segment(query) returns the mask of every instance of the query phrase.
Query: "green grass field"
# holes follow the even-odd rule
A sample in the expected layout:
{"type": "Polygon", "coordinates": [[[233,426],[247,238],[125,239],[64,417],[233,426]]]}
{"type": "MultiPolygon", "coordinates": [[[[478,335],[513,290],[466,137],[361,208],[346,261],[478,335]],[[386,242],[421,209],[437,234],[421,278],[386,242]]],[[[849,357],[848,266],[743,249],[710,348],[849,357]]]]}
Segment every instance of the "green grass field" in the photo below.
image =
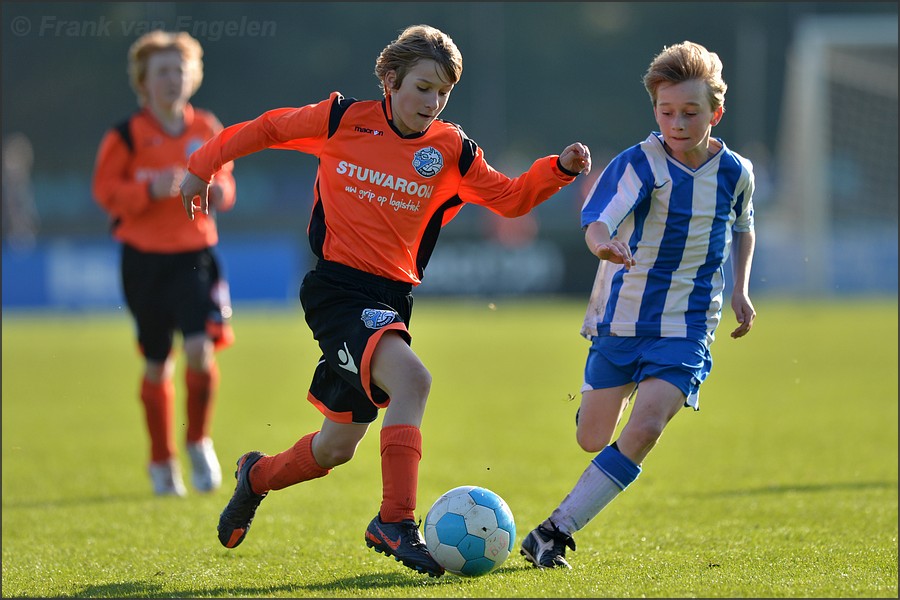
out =
{"type": "MultiPolygon", "coordinates": [[[[299,310],[236,310],[236,345],[220,354],[222,378],[214,435],[227,480],[215,494],[178,499],[153,497],[145,469],[147,445],[137,393],[140,367],[127,314],[69,316],[4,314],[2,332],[2,597],[898,597],[898,300],[822,302],[755,299],[759,316],[752,334],[738,341],[729,338],[733,316],[728,312],[712,350],[716,365],[701,394],[701,411],[682,410],[644,464],[642,477],[576,536],[578,551],[569,553],[573,571],[532,569],[517,552],[522,537],[554,508],[591,459],[574,442],[574,418],[587,342],[577,335],[584,302],[563,300],[452,301],[420,297],[412,325],[413,345],[435,378],[423,428],[424,454],[420,470],[418,517],[443,491],[462,484],[484,485],[502,496],[515,514],[518,532],[514,553],[498,571],[478,579],[422,577],[364,546],[363,531],[381,502],[377,422],[352,461],[324,478],[272,493],[261,506],[247,540],[234,551],[220,547],[215,532],[218,515],[232,493],[233,460],[248,449],[277,453],[320,425],[321,417],[304,399],[318,351],[299,310]]],[[[178,418],[184,407],[179,366],[178,418]]]]}

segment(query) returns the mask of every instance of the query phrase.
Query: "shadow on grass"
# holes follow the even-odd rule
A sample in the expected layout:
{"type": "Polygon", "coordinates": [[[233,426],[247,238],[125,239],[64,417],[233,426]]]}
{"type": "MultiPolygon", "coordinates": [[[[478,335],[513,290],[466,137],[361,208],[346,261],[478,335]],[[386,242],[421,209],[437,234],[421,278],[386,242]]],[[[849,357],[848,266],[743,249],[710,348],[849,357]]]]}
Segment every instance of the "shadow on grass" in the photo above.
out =
{"type": "Polygon", "coordinates": [[[204,597],[265,597],[284,592],[294,592],[299,586],[291,585],[248,587],[226,587],[212,588],[200,587],[187,590],[173,590],[158,583],[146,581],[137,581],[87,586],[73,595],[73,597],[90,598],[181,598],[204,597]]]}
{"type": "MultiPolygon", "coordinates": [[[[458,586],[464,582],[483,579],[458,576],[449,573],[437,578],[411,573],[400,572],[391,574],[379,573],[362,574],[357,576],[340,579],[329,582],[297,586],[297,588],[306,590],[314,594],[321,593],[338,594],[342,592],[349,593],[359,589],[372,590],[382,588],[405,587],[427,587],[434,588],[440,586],[458,586]]],[[[488,576],[505,572],[511,572],[524,569],[524,567],[505,565],[492,572],[488,576]]]]}
{"type": "Polygon", "coordinates": [[[790,493],[816,493],[840,491],[855,491],[885,489],[897,490],[898,481],[888,481],[853,482],[793,485],[775,485],[756,488],[707,492],[689,495],[708,497],[725,496],[743,496],[790,493]]]}
{"type": "Polygon", "coordinates": [[[351,593],[358,589],[372,590],[385,588],[404,587],[410,587],[443,586],[453,582],[446,576],[436,578],[421,574],[397,572],[398,573],[372,573],[343,578],[332,581],[298,586],[299,589],[304,589],[314,594],[318,592],[326,592],[336,594],[343,593],[351,593]]]}
{"type": "Polygon", "coordinates": [[[89,598],[141,598],[244,597],[254,598],[272,597],[278,594],[290,594],[286,597],[315,597],[319,594],[325,593],[339,597],[342,593],[349,597],[354,597],[355,590],[369,590],[412,587],[438,586],[450,584],[454,581],[446,577],[436,578],[425,577],[415,578],[402,572],[394,574],[367,574],[335,580],[331,582],[306,585],[298,584],[269,585],[265,586],[232,586],[212,588],[201,586],[185,590],[174,590],[164,585],[150,581],[121,582],[87,586],[75,593],[72,597],[89,598]]]}
{"type": "MultiPolygon", "coordinates": [[[[311,584],[290,584],[247,587],[221,587],[215,588],[199,587],[186,590],[173,590],[159,583],[150,581],[121,582],[87,586],[75,593],[72,597],[87,598],[181,598],[204,597],[272,597],[276,594],[293,593],[295,597],[320,597],[326,595],[337,597],[354,597],[357,590],[372,590],[398,588],[436,588],[450,586],[458,586],[476,578],[460,577],[450,574],[437,578],[411,573],[398,572],[394,573],[371,573],[337,579],[327,582],[311,584]]],[[[526,567],[515,565],[505,565],[490,574],[526,570],[526,567]]]]}

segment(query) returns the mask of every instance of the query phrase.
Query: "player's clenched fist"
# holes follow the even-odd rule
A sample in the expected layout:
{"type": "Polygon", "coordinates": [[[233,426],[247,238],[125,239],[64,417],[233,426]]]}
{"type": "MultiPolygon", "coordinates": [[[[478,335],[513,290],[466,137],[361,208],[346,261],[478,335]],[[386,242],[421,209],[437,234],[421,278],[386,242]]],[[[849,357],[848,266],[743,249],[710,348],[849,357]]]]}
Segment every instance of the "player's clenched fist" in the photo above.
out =
{"type": "Polygon", "coordinates": [[[580,142],[577,142],[564,149],[559,158],[561,165],[567,170],[571,172],[587,175],[590,171],[591,167],[591,160],[589,148],[580,142]]]}

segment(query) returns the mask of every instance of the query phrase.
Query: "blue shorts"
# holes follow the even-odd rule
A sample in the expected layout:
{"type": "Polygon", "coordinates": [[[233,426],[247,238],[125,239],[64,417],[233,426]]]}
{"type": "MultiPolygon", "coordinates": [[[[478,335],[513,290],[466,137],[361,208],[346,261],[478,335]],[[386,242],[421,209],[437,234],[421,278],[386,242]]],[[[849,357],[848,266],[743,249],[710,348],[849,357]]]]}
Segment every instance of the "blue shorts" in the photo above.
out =
{"type": "Polygon", "coordinates": [[[597,336],[593,338],[586,362],[582,391],[622,386],[632,382],[638,384],[645,379],[652,377],[666,381],[677,387],[686,396],[685,405],[699,410],[699,388],[710,372],[713,362],[708,345],[704,342],[682,338],[650,337],[597,336]]]}

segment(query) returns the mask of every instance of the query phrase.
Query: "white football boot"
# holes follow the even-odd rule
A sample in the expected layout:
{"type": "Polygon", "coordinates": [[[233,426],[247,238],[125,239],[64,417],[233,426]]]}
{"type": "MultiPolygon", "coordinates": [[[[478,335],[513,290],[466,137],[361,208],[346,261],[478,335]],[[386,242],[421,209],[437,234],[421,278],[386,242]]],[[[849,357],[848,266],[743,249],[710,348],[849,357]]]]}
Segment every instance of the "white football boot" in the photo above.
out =
{"type": "Polygon", "coordinates": [[[187,444],[187,449],[192,465],[191,481],[195,489],[201,492],[211,492],[219,488],[222,482],[222,474],[221,467],[213,446],[211,438],[205,437],[198,442],[187,444]]]}
{"type": "Polygon", "coordinates": [[[164,461],[150,463],[148,469],[152,482],[154,493],[158,496],[174,496],[183,497],[187,495],[186,489],[183,482],[180,466],[176,458],[172,458],[164,461]]]}

